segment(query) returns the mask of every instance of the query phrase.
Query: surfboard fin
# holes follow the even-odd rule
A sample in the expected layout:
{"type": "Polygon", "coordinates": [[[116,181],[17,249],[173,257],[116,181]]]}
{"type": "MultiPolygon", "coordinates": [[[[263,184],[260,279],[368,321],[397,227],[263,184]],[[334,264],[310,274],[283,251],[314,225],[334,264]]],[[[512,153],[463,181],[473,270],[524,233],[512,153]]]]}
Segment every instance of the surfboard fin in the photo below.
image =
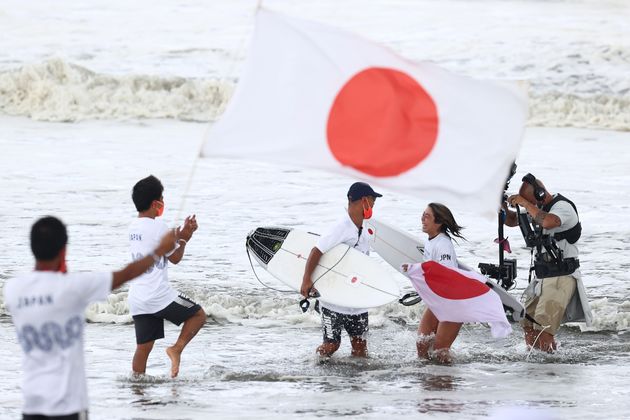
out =
{"type": "Polygon", "coordinates": [[[421,302],[422,298],[419,296],[417,292],[411,292],[404,295],[404,296],[399,299],[399,303],[405,306],[412,306],[421,302]]]}

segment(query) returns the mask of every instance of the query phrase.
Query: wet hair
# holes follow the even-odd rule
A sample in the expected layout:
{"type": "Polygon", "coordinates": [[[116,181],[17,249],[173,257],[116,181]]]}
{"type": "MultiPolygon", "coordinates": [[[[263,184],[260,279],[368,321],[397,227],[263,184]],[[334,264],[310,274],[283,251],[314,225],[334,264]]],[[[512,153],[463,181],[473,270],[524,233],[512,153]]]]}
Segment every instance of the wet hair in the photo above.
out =
{"type": "Polygon", "coordinates": [[[50,261],[57,257],[61,251],[66,245],[68,240],[67,231],[65,225],[58,219],[52,216],[46,216],[36,221],[31,228],[30,239],[31,250],[36,259],[42,261],[50,261]]]}
{"type": "Polygon", "coordinates": [[[158,200],[162,197],[164,188],[159,179],[152,175],[151,175],[143,179],[142,179],[135,184],[132,190],[132,199],[138,212],[142,212],[147,210],[150,208],[153,201],[158,200]]]}
{"type": "Polygon", "coordinates": [[[465,240],[465,237],[461,234],[461,230],[465,228],[457,224],[452,213],[449,208],[442,204],[438,203],[429,203],[428,206],[432,209],[434,216],[435,223],[441,224],[440,231],[451,237],[451,235],[465,240]]]}

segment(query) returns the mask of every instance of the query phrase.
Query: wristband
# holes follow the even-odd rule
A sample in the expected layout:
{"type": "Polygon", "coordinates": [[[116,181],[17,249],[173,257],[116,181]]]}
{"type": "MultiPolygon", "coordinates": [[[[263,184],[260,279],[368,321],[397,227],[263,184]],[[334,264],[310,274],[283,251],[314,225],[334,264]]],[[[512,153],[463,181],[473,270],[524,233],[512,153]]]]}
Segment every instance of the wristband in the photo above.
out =
{"type": "Polygon", "coordinates": [[[176,241],[178,242],[182,242],[182,240],[185,246],[187,243],[187,241],[185,239],[181,238],[180,238],[176,241]]]}

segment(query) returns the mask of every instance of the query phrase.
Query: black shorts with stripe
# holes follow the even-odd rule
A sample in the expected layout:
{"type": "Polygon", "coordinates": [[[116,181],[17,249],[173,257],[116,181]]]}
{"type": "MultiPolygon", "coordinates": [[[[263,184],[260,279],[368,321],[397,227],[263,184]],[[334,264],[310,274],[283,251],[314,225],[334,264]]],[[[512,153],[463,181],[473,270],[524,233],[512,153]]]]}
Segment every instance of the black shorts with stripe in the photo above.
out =
{"type": "Polygon", "coordinates": [[[175,300],[162,310],[152,314],[142,314],[133,316],[137,344],[144,344],[159,339],[164,338],[164,319],[178,326],[196,314],[202,307],[183,294],[180,294],[175,300]]]}
{"type": "Polygon", "coordinates": [[[87,411],[84,411],[76,413],[67,415],[58,415],[60,416],[55,415],[51,416],[39,414],[23,414],[22,420],[88,420],[88,416],[87,411]]]}

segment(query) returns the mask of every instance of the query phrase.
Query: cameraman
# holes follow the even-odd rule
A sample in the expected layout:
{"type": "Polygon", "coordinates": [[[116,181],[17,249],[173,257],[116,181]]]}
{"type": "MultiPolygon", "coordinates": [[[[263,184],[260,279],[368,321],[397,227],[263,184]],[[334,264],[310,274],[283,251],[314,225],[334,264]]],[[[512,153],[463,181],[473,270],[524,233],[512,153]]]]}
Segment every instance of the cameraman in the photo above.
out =
{"type": "MultiPolygon", "coordinates": [[[[536,241],[536,277],[525,291],[526,300],[525,305],[527,313],[541,325],[536,325],[528,321],[523,321],[526,345],[548,352],[553,352],[556,348],[554,337],[567,312],[567,307],[571,302],[571,312],[575,309],[582,310],[581,306],[576,307],[574,299],[579,303],[579,293],[576,293],[576,282],[580,282],[577,241],[581,232],[577,211],[573,203],[559,194],[551,194],[545,187],[543,183],[531,174],[527,174],[522,180],[523,181],[518,194],[507,198],[508,205],[523,207],[538,228],[532,238],[526,238],[526,242],[536,241]]],[[[519,214],[506,208],[505,224],[509,226],[519,226],[519,214]]],[[[577,316],[584,318],[584,313],[577,316]]],[[[568,318],[574,318],[573,314],[568,318]]]]}

